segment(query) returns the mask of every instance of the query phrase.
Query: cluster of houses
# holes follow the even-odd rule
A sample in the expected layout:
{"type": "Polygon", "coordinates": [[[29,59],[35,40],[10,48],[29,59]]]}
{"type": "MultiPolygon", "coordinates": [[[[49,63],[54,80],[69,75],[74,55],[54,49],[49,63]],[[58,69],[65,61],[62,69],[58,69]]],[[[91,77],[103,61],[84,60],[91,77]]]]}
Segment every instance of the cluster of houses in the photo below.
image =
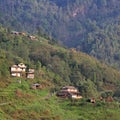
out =
{"type": "Polygon", "coordinates": [[[82,97],[80,94],[80,93],[77,88],[76,88],[73,86],[66,86],[62,87],[62,88],[58,93],[57,91],[57,96],[62,98],[66,98],[77,99],[81,99],[82,97]]]}
{"type": "MultiPolygon", "coordinates": [[[[72,100],[77,99],[75,100],[83,98],[78,90],[78,89],[73,86],[64,86],[64,88],[63,86],[59,92],[58,91],[56,95],[61,98],[70,98],[72,100]]],[[[85,101],[88,102],[95,104],[93,103],[96,103],[96,99],[98,101],[109,102],[113,102],[114,101],[112,97],[113,96],[109,96],[105,98],[101,97],[97,99],[93,98],[90,98],[85,101]]]]}
{"type": "MultiPolygon", "coordinates": [[[[28,69],[26,65],[22,63],[17,64],[19,65],[12,65],[10,69],[11,75],[11,76],[16,77],[22,77],[27,78],[34,79],[34,74],[35,70],[30,68],[28,69]]],[[[78,89],[76,87],[72,86],[65,86],[61,88],[61,90],[56,93],[57,96],[61,98],[68,98],[72,100],[76,99],[80,99],[83,98],[80,93],[78,89]]],[[[39,89],[43,88],[42,87],[39,83],[34,83],[36,84],[32,84],[30,88],[34,90],[39,89]]],[[[100,97],[99,99],[100,101],[111,102],[113,101],[113,98],[110,96],[106,97],[108,98],[104,98],[100,97]]],[[[89,98],[87,102],[96,103],[96,102],[95,98],[91,98],[90,100],[89,98]]],[[[22,81],[17,81],[20,82],[22,81]]]]}
{"type": "Polygon", "coordinates": [[[11,34],[16,35],[26,36],[32,40],[37,40],[37,37],[32,35],[29,35],[24,32],[22,32],[12,31],[11,34]]]}
{"type": "Polygon", "coordinates": [[[34,69],[27,69],[27,66],[25,64],[21,63],[17,64],[19,65],[15,65],[11,66],[10,73],[11,71],[11,76],[18,77],[24,77],[33,79],[34,77],[34,69]]]}

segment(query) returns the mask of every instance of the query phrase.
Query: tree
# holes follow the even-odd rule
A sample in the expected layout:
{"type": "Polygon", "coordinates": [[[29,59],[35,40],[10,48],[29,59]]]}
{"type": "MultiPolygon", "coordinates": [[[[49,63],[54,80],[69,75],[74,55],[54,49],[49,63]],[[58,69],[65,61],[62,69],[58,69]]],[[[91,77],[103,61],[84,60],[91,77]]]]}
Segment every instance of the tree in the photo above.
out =
{"type": "Polygon", "coordinates": [[[41,62],[38,60],[36,64],[36,70],[40,70],[41,66],[41,62]]]}
{"type": "Polygon", "coordinates": [[[102,92],[101,95],[103,98],[108,98],[109,96],[113,96],[113,91],[109,90],[109,91],[102,92]]]}
{"type": "Polygon", "coordinates": [[[88,79],[88,80],[81,81],[81,86],[80,84],[79,89],[81,93],[84,97],[88,98],[91,97],[89,98],[93,97],[97,97],[98,96],[98,92],[95,85],[92,81],[88,79]]]}

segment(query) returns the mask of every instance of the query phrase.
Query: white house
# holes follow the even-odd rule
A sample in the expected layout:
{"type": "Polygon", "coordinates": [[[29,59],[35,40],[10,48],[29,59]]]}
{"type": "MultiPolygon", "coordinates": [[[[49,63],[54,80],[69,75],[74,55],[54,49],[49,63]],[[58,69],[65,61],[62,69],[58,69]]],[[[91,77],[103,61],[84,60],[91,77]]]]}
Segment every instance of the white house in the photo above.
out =
{"type": "Polygon", "coordinates": [[[11,72],[10,70],[11,74],[11,76],[18,77],[24,77],[22,76],[29,78],[34,79],[34,71],[36,70],[32,69],[28,69],[28,71],[26,70],[27,66],[25,64],[21,63],[17,65],[13,65],[11,68],[11,72]]]}
{"type": "Polygon", "coordinates": [[[27,78],[35,79],[34,78],[34,71],[36,70],[32,69],[29,69],[27,73],[27,78]]]}
{"type": "Polygon", "coordinates": [[[20,71],[24,72],[26,71],[26,67],[25,64],[21,63],[19,65],[18,63],[18,67],[22,70],[20,71]]]}
{"type": "Polygon", "coordinates": [[[17,65],[13,65],[11,68],[11,76],[17,77],[21,77],[23,72],[25,73],[26,69],[26,66],[22,63],[21,63],[17,65]]]}
{"type": "Polygon", "coordinates": [[[80,93],[77,88],[76,88],[73,86],[64,86],[59,92],[58,91],[56,95],[59,97],[60,97],[67,98],[65,97],[72,99],[81,99],[82,97],[80,94],[80,93]]]}

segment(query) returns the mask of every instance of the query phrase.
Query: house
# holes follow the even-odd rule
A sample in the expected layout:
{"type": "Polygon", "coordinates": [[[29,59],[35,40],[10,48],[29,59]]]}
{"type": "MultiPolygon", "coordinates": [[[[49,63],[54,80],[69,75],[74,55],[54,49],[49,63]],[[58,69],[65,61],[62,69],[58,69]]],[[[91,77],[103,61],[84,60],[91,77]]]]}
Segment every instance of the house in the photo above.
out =
{"type": "Polygon", "coordinates": [[[32,84],[30,88],[34,90],[37,89],[39,89],[40,85],[39,83],[34,83],[36,84],[32,84]]]}
{"type": "Polygon", "coordinates": [[[91,103],[95,103],[96,102],[95,98],[91,98],[90,101],[91,103]]]}
{"type": "Polygon", "coordinates": [[[19,32],[15,31],[12,31],[11,34],[18,35],[19,35],[19,32]]]}
{"type": "Polygon", "coordinates": [[[18,67],[22,70],[20,71],[24,72],[26,71],[26,67],[25,64],[21,63],[19,65],[18,63],[18,67]]]}
{"type": "Polygon", "coordinates": [[[21,77],[21,73],[17,72],[19,73],[14,72],[16,73],[11,73],[11,76],[16,77],[21,77]]]}
{"type": "Polygon", "coordinates": [[[93,97],[91,98],[89,98],[85,101],[87,102],[94,103],[92,104],[96,103],[96,99],[93,97]]]}
{"type": "Polygon", "coordinates": [[[21,72],[23,70],[21,68],[16,65],[13,65],[11,68],[11,72],[21,72]]]}
{"type": "Polygon", "coordinates": [[[11,68],[11,76],[18,77],[20,77],[24,75],[22,74],[26,72],[26,66],[22,63],[21,63],[17,65],[13,65],[11,68]]]}
{"type": "Polygon", "coordinates": [[[11,76],[18,77],[25,77],[29,78],[34,79],[34,71],[36,70],[32,69],[28,69],[28,72],[27,70],[27,66],[25,64],[21,63],[17,64],[19,65],[13,65],[10,70],[11,74],[11,76]]]}
{"type": "Polygon", "coordinates": [[[69,94],[69,92],[66,92],[61,91],[57,92],[56,96],[63,98],[67,98],[69,94]]]}
{"type": "Polygon", "coordinates": [[[65,92],[76,93],[79,91],[73,86],[66,86],[62,88],[61,91],[65,92]]]}
{"type": "Polygon", "coordinates": [[[59,92],[58,91],[56,95],[59,97],[66,98],[77,99],[81,99],[82,97],[79,92],[78,89],[73,86],[64,86],[59,92]]]}
{"type": "Polygon", "coordinates": [[[36,70],[32,69],[29,69],[27,73],[27,78],[35,79],[34,78],[34,71],[36,70]]]}
{"type": "Polygon", "coordinates": [[[21,70],[17,65],[13,65],[11,68],[11,76],[18,77],[22,76],[21,75],[21,70]]]}
{"type": "Polygon", "coordinates": [[[18,35],[26,36],[26,34],[27,33],[23,32],[12,31],[11,34],[18,35]]]}
{"type": "Polygon", "coordinates": [[[36,36],[28,35],[28,39],[29,38],[32,40],[37,40],[36,36]]]}
{"type": "Polygon", "coordinates": [[[83,97],[79,94],[81,93],[69,93],[68,98],[73,99],[81,99],[83,97]]]}

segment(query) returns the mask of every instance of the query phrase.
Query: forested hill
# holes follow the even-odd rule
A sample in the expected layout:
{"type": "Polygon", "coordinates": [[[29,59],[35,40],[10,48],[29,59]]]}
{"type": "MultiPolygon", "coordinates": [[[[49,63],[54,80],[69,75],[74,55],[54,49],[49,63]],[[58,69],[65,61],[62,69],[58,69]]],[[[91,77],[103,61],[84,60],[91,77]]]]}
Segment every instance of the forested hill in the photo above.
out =
{"type": "Polygon", "coordinates": [[[13,28],[17,30],[17,31],[21,30],[33,33],[39,33],[42,31],[52,36],[59,41],[69,47],[74,47],[82,51],[94,56],[100,60],[110,64],[115,67],[120,68],[120,41],[119,43],[120,37],[120,2],[119,0],[0,0],[0,21],[4,26],[13,28]]]}
{"type": "Polygon", "coordinates": [[[31,34],[20,32],[13,31],[9,29],[4,28],[0,25],[0,118],[3,120],[22,120],[20,119],[27,120],[27,119],[34,120],[69,120],[72,118],[72,120],[77,120],[83,118],[92,120],[95,119],[101,120],[101,118],[107,120],[112,119],[119,119],[119,106],[118,102],[108,104],[103,101],[95,104],[87,104],[86,101],[89,98],[93,97],[97,99],[102,95],[105,99],[113,96],[115,100],[120,100],[120,72],[106,65],[99,62],[99,61],[92,57],[75,49],[67,49],[62,47],[58,45],[56,41],[50,37],[45,35],[40,36],[36,35],[31,35],[35,37],[31,37],[30,38],[31,34]],[[61,99],[56,97],[55,95],[51,96],[51,93],[59,91],[61,87],[65,86],[70,85],[76,86],[79,90],[84,99],[81,100],[75,103],[67,99],[61,99]],[[20,64],[18,63],[23,63],[29,68],[34,68],[35,72],[35,79],[27,79],[24,74],[21,78],[15,77],[10,76],[10,66],[20,64]],[[35,83],[39,83],[41,87],[40,89],[33,90],[29,87],[35,83]],[[21,83],[17,82],[21,80],[21,83]],[[94,114],[94,116],[90,114],[94,114]]]}
{"type": "Polygon", "coordinates": [[[29,67],[35,68],[36,72],[36,81],[41,81],[41,80],[47,83],[51,83],[57,87],[55,88],[59,88],[60,86],[67,85],[73,85],[78,86],[83,89],[83,94],[86,90],[86,95],[88,96],[92,95],[93,96],[100,92],[108,90],[112,90],[114,93],[118,88],[119,90],[120,78],[120,72],[104,64],[102,64],[94,58],[87,55],[74,49],[66,49],[57,45],[57,43],[52,39],[46,36],[45,37],[37,36],[36,37],[35,41],[28,37],[27,33],[17,35],[12,33],[12,35],[10,29],[5,29],[1,27],[0,28],[0,79],[1,85],[6,84],[8,78],[9,81],[10,74],[9,67],[15,64],[21,63],[21,62],[26,64],[29,67]]]}

